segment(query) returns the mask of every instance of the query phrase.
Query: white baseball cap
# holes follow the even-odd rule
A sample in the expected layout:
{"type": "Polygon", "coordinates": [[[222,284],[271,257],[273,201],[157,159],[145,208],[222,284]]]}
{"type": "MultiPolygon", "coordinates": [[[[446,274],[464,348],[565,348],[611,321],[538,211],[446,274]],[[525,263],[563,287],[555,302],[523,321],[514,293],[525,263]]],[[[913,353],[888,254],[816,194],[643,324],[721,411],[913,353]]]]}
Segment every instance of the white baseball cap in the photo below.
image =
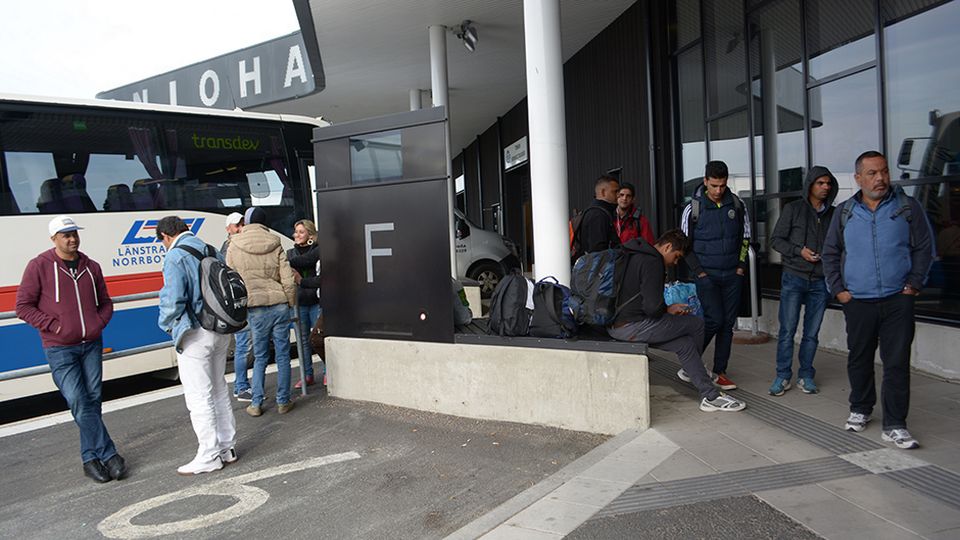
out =
{"type": "Polygon", "coordinates": [[[235,225],[239,224],[242,219],[243,219],[243,215],[237,212],[232,212],[234,213],[229,214],[226,218],[225,226],[235,225]]]}
{"type": "Polygon", "coordinates": [[[63,215],[53,218],[48,225],[48,229],[51,237],[61,232],[68,232],[82,230],[83,227],[78,226],[72,217],[63,215]]]}

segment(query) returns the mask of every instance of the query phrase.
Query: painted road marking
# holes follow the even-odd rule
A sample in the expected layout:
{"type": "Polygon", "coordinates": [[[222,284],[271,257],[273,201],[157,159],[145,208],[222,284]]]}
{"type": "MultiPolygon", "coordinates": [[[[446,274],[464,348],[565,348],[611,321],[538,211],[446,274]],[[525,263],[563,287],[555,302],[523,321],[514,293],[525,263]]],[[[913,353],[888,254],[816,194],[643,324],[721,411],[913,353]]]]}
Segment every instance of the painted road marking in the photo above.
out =
{"type": "MultiPolygon", "coordinates": [[[[183,394],[183,386],[166,388],[105,402],[101,405],[104,416],[108,413],[117,411],[178,396],[183,394]]],[[[0,438],[37,430],[61,424],[73,422],[73,418],[69,410],[11,423],[0,427],[0,438]]],[[[229,384],[234,382],[235,374],[229,373],[225,375],[225,381],[229,384]]],[[[274,363],[266,368],[266,374],[276,373],[277,369],[274,363]]],[[[291,360],[291,369],[300,366],[297,360],[291,360]]]]}
{"type": "Polygon", "coordinates": [[[130,505],[104,519],[97,527],[102,534],[110,538],[125,539],[152,538],[160,535],[179,534],[212,526],[246,515],[265,503],[271,497],[267,491],[246,484],[267,478],[316,467],[361,458],[357,452],[345,452],[311,459],[275,467],[173,492],[130,505]],[[147,511],[190,497],[207,495],[234,497],[237,501],[229,507],[211,514],[180,521],[148,525],[137,525],[132,523],[133,519],[147,511]]]}

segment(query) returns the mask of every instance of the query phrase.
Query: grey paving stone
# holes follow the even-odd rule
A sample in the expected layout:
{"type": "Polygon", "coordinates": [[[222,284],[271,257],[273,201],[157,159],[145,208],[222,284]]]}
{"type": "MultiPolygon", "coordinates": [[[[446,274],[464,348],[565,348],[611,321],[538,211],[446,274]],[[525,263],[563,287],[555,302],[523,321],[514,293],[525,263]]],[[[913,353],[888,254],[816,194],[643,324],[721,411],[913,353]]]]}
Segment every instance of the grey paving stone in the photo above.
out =
{"type": "Polygon", "coordinates": [[[820,537],[753,496],[746,496],[723,499],[683,506],[627,514],[590,520],[567,536],[567,540],[619,540],[629,538],[685,540],[695,538],[725,539],[736,540],[756,538],[772,538],[796,540],[813,540],[820,537]]]}

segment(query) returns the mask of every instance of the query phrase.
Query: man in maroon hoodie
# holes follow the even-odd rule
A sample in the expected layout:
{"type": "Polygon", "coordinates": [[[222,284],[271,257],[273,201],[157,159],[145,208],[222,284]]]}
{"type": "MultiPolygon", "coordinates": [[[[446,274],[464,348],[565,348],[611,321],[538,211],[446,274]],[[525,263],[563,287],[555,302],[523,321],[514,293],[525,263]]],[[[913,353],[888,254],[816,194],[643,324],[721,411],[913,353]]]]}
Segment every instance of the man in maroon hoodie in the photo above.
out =
{"type": "Polygon", "coordinates": [[[49,364],[54,381],[68,404],[80,432],[81,457],[85,474],[99,483],[122,478],[126,472],[124,460],[117,452],[102,420],[101,404],[102,356],[102,331],[112,317],[113,307],[99,264],[80,252],[79,227],[70,216],[59,216],[50,221],[48,228],[54,247],[42,253],[28,263],[17,292],[16,311],[18,317],[39,330],[44,353],[49,364]]]}

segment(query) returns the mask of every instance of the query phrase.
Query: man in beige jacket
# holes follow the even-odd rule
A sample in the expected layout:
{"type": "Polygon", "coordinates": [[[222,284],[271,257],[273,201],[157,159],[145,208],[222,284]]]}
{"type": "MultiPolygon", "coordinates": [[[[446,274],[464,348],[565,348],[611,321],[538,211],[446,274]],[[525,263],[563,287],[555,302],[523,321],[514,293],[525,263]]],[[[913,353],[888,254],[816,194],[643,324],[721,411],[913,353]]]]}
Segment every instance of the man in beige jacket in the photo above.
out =
{"type": "Polygon", "coordinates": [[[269,352],[269,340],[273,340],[278,371],[276,400],[278,414],[285,414],[293,408],[294,404],[290,399],[290,364],[289,333],[290,309],[295,303],[296,286],[293,273],[280,242],[280,238],[265,226],[266,216],[262,208],[252,207],[246,210],[244,217],[245,225],[241,232],[232,236],[226,257],[227,265],[236,270],[244,279],[248,293],[248,317],[254,354],[254,362],[252,382],[253,392],[251,404],[245,409],[248,414],[257,418],[262,414],[264,397],[264,381],[269,352]]]}

